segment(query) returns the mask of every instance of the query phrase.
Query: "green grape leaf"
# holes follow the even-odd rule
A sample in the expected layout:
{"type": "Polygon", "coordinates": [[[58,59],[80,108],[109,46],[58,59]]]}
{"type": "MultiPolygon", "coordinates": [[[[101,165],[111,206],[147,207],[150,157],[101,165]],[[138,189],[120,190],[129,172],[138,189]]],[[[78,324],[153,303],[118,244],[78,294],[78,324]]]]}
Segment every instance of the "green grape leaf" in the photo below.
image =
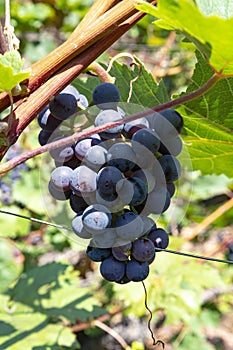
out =
{"type": "Polygon", "coordinates": [[[22,70],[24,62],[20,55],[18,51],[9,51],[4,54],[5,55],[0,55],[0,92],[5,91],[10,91],[18,84],[29,77],[30,76],[30,72],[25,70],[22,70]]]}
{"type": "MultiPolygon", "coordinates": [[[[2,236],[6,237],[15,238],[18,236],[25,236],[29,234],[30,230],[30,221],[23,220],[19,217],[15,216],[11,216],[9,221],[9,216],[2,213],[0,215],[0,231],[2,236]],[[10,226],[9,224],[10,221],[10,226]]],[[[1,210],[10,211],[15,213],[16,214],[28,216],[30,215],[29,211],[26,209],[21,209],[17,206],[15,205],[11,205],[9,210],[9,206],[1,206],[1,203],[0,206],[1,210]]]]}
{"type": "MultiPolygon", "coordinates": [[[[33,312],[33,310],[25,310],[19,311],[20,303],[14,303],[13,310],[5,311],[0,312],[0,317],[3,322],[4,328],[1,327],[0,332],[0,349],[7,349],[17,350],[26,349],[47,349],[49,350],[76,349],[80,348],[75,336],[70,328],[58,323],[56,323],[48,318],[44,315],[38,312],[33,312]],[[11,334],[7,334],[11,328],[11,334]]],[[[5,304],[5,310],[8,310],[6,302],[5,304]]]]}
{"type": "Polygon", "coordinates": [[[21,275],[17,283],[9,292],[9,294],[14,301],[22,303],[30,307],[39,312],[51,317],[62,318],[74,323],[77,318],[85,322],[89,320],[104,314],[107,311],[101,307],[97,299],[89,292],[88,288],[77,288],[78,278],[77,273],[75,272],[67,265],[59,263],[51,263],[46,265],[34,268],[26,274],[21,275]]]}
{"type": "MultiPolygon", "coordinates": [[[[22,269],[22,260],[20,260],[20,253],[18,249],[11,243],[11,241],[1,237],[0,240],[0,282],[1,280],[0,288],[0,292],[2,292],[6,289],[8,288],[9,284],[15,280],[19,275],[22,269]],[[18,257],[19,259],[16,258],[18,257]]],[[[1,323],[0,325],[0,330],[1,328],[1,323]]],[[[8,224],[9,226],[9,222],[8,220],[8,224]]]]}
{"type": "MultiPolygon", "coordinates": [[[[115,60],[110,71],[110,75],[116,79],[115,83],[118,88],[120,92],[121,99],[122,103],[127,101],[130,93],[130,85],[132,81],[132,92],[131,97],[128,102],[133,105],[141,106],[140,110],[149,108],[163,103],[169,100],[165,86],[162,80],[159,84],[157,84],[152,74],[145,67],[141,61],[137,58],[135,58],[136,62],[140,65],[141,68],[135,67],[135,69],[133,70],[125,64],[122,64],[116,61],[115,60]],[[134,82],[133,80],[137,77],[138,77],[134,82]]],[[[95,77],[89,77],[84,80],[80,79],[76,79],[73,83],[80,93],[84,94],[90,102],[92,98],[92,93],[94,89],[97,85],[101,83],[100,79],[95,77]]]]}
{"type": "MultiPolygon", "coordinates": [[[[185,134],[183,138],[185,144],[192,161],[193,170],[200,170],[205,175],[214,173],[218,175],[223,173],[231,179],[233,176],[233,108],[232,102],[233,78],[226,78],[218,81],[216,85],[200,97],[186,103],[177,109],[181,113],[184,118],[185,130],[185,134]]],[[[192,79],[192,81],[185,94],[188,94],[202,86],[210,78],[213,73],[212,69],[208,65],[197,51],[197,62],[192,79]]]]}
{"type": "Polygon", "coordinates": [[[213,7],[212,5],[213,1],[207,1],[199,8],[200,1],[198,1],[196,6],[191,0],[160,0],[158,3],[157,8],[143,1],[139,0],[137,3],[137,8],[145,12],[149,13],[158,19],[154,22],[159,26],[171,30],[177,30],[185,34],[186,37],[196,45],[205,58],[215,70],[224,74],[229,75],[233,75],[233,48],[232,44],[233,40],[233,20],[232,5],[229,7],[229,1],[227,0],[218,1],[213,7]],[[203,8],[205,8],[205,12],[203,13],[203,8]]]}

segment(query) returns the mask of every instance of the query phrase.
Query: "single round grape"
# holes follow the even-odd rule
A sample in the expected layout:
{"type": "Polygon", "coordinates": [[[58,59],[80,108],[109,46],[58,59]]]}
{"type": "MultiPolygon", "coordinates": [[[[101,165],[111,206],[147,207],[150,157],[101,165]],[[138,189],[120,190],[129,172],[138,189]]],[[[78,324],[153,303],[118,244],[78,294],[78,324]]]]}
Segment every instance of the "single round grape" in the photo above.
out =
{"type": "Polygon", "coordinates": [[[134,241],[132,247],[132,255],[134,259],[140,262],[149,261],[155,256],[155,248],[153,243],[150,239],[146,238],[141,238],[139,239],[134,241]]]}
{"type": "Polygon", "coordinates": [[[129,243],[122,245],[112,247],[112,254],[115,259],[121,261],[127,261],[131,251],[132,245],[132,244],[130,241],[129,243]]]}
{"type": "Polygon", "coordinates": [[[37,120],[38,118],[38,123],[40,127],[44,130],[51,132],[55,130],[61,123],[61,121],[57,119],[51,114],[49,109],[47,105],[39,114],[37,120]]]}
{"type": "Polygon", "coordinates": [[[45,145],[45,144],[49,143],[49,140],[52,134],[53,133],[42,129],[39,133],[38,136],[38,141],[41,146],[45,145]]]}
{"type": "Polygon", "coordinates": [[[57,190],[64,191],[70,190],[70,179],[72,175],[73,171],[72,169],[66,166],[63,166],[56,168],[52,171],[51,175],[50,180],[52,184],[57,190]]]}
{"type": "Polygon", "coordinates": [[[145,146],[148,150],[154,154],[157,152],[160,146],[160,141],[158,135],[153,131],[149,129],[144,129],[146,128],[138,130],[132,137],[132,142],[133,150],[137,153],[141,154],[145,153],[142,150],[141,145],[145,146]]]}
{"type": "Polygon", "coordinates": [[[84,226],[89,232],[93,234],[97,234],[106,231],[106,228],[109,228],[111,224],[112,217],[110,211],[104,206],[99,204],[95,204],[87,207],[84,211],[82,217],[83,222],[84,226]]]}
{"type": "Polygon", "coordinates": [[[93,236],[84,228],[82,220],[82,214],[75,216],[72,221],[72,228],[75,234],[79,237],[83,239],[89,239],[93,236]]]}
{"type": "MultiPolygon", "coordinates": [[[[74,154],[74,150],[73,145],[65,145],[67,146],[62,146],[55,149],[49,151],[50,154],[53,159],[61,163],[67,162],[73,158],[74,154]]],[[[54,141],[60,139],[60,137],[59,137],[53,140],[54,141]]],[[[62,139],[63,137],[63,136],[61,137],[62,139]]]]}
{"type": "Polygon", "coordinates": [[[116,187],[118,182],[124,178],[124,177],[121,171],[115,167],[111,166],[106,166],[99,171],[97,175],[97,188],[101,196],[103,194],[109,195],[117,193],[116,192],[116,187]]]}
{"type": "MultiPolygon", "coordinates": [[[[94,124],[96,127],[104,125],[107,123],[119,121],[121,121],[123,120],[121,114],[118,112],[114,110],[110,109],[108,109],[101,111],[96,117],[94,123],[94,124]]],[[[123,127],[123,125],[119,125],[108,129],[103,132],[106,133],[112,133],[114,134],[119,133],[122,131],[123,127]]]]}
{"type": "Polygon", "coordinates": [[[115,259],[111,256],[109,256],[109,257],[102,261],[100,265],[100,272],[103,277],[104,278],[109,281],[114,282],[116,282],[122,280],[125,275],[126,267],[126,266],[125,262],[122,262],[115,259]]]}
{"type": "Polygon", "coordinates": [[[152,229],[148,235],[148,237],[153,243],[155,247],[165,249],[168,247],[169,243],[169,237],[166,231],[161,228],[156,228],[158,229],[152,229]]]}
{"type": "Polygon", "coordinates": [[[77,112],[77,102],[75,96],[71,94],[65,93],[60,93],[51,100],[49,104],[49,108],[54,117],[61,120],[66,120],[77,112]]]}
{"type": "Polygon", "coordinates": [[[77,213],[83,212],[89,205],[83,197],[79,196],[75,195],[77,194],[72,193],[69,200],[70,200],[70,206],[73,211],[77,213]]]}
{"type": "Polygon", "coordinates": [[[118,198],[118,196],[116,192],[112,193],[107,193],[107,194],[102,192],[101,194],[97,189],[96,193],[96,197],[97,203],[105,205],[109,206],[110,204],[111,206],[110,202],[116,201],[118,198]],[[105,201],[105,204],[104,203],[105,201]]]}
{"type": "Polygon", "coordinates": [[[124,142],[117,142],[112,145],[108,150],[109,159],[108,164],[111,166],[117,167],[120,171],[125,172],[127,172],[135,167],[136,160],[136,156],[131,146],[128,144],[124,142]]]}
{"type": "Polygon", "coordinates": [[[97,175],[96,172],[95,172],[84,165],[82,165],[77,168],[73,170],[73,174],[70,181],[71,189],[75,192],[73,193],[79,194],[88,195],[96,190],[96,179],[97,175]]]}
{"type": "Polygon", "coordinates": [[[90,149],[94,146],[99,144],[102,141],[99,139],[91,137],[87,137],[87,138],[82,139],[78,141],[77,142],[75,146],[75,154],[78,159],[83,160],[85,156],[89,149],[90,149]]]}
{"type": "Polygon", "coordinates": [[[61,200],[61,201],[69,199],[70,196],[72,192],[71,190],[63,191],[59,190],[53,186],[52,182],[50,181],[49,180],[48,189],[50,194],[53,198],[57,200],[61,200]]]}
{"type": "Polygon", "coordinates": [[[129,211],[117,217],[115,223],[116,230],[118,237],[126,241],[132,241],[137,238],[141,236],[143,233],[144,225],[142,220],[139,215],[129,211]]]}
{"type": "Polygon", "coordinates": [[[95,170],[99,170],[106,162],[107,160],[108,152],[105,148],[100,145],[97,145],[90,147],[86,153],[84,160],[88,166],[95,170]]]}
{"type": "Polygon", "coordinates": [[[161,166],[165,176],[166,180],[167,183],[175,181],[180,177],[181,171],[181,166],[179,162],[174,156],[170,155],[165,155],[158,159],[161,166]]]}
{"type": "Polygon", "coordinates": [[[160,140],[160,146],[158,152],[162,154],[163,155],[170,154],[174,156],[178,156],[181,153],[182,149],[182,142],[179,136],[177,137],[168,137],[161,139],[160,140]]]}
{"type": "Polygon", "coordinates": [[[128,261],[126,265],[126,274],[127,278],[131,281],[137,282],[145,280],[148,277],[149,273],[149,263],[147,262],[140,262],[133,259],[132,259],[128,261]]]}
{"type": "Polygon", "coordinates": [[[87,109],[89,104],[87,99],[85,95],[81,94],[80,93],[78,99],[77,97],[77,102],[78,108],[82,109],[80,110],[85,110],[87,109]]]}
{"type": "Polygon", "coordinates": [[[99,107],[101,109],[103,109],[116,108],[117,104],[120,100],[120,93],[116,85],[106,82],[102,83],[95,87],[93,91],[92,98],[93,103],[99,107]]]}
{"type": "Polygon", "coordinates": [[[60,93],[60,94],[64,93],[65,94],[69,94],[73,95],[76,99],[77,101],[78,99],[80,95],[80,94],[77,89],[73,86],[69,84],[69,85],[66,86],[60,93]]]}
{"type": "Polygon", "coordinates": [[[145,184],[140,178],[134,177],[132,177],[127,180],[133,184],[133,195],[129,203],[130,206],[136,206],[141,204],[146,200],[147,196],[147,189],[145,184]]]}
{"type": "Polygon", "coordinates": [[[124,124],[123,132],[125,137],[129,139],[131,139],[135,132],[136,132],[141,129],[145,128],[149,128],[149,123],[147,119],[143,117],[142,117],[124,124]]]}
{"type": "Polygon", "coordinates": [[[87,248],[86,253],[89,258],[93,261],[96,262],[100,262],[104,260],[110,256],[111,254],[111,249],[109,248],[101,248],[95,247],[91,245],[90,244],[87,248]]]}
{"type": "Polygon", "coordinates": [[[154,189],[155,185],[155,177],[154,177],[152,172],[147,169],[138,169],[133,173],[133,177],[136,177],[140,179],[145,183],[147,190],[148,194],[149,193],[154,189]]]}
{"type": "Polygon", "coordinates": [[[94,212],[88,214],[87,213],[83,219],[83,223],[85,227],[89,232],[93,234],[97,233],[102,232],[107,228],[110,226],[111,222],[109,221],[109,217],[106,213],[98,211],[94,211],[94,212]]]}
{"type": "Polygon", "coordinates": [[[158,113],[153,113],[145,118],[149,121],[150,127],[152,129],[161,137],[166,137],[177,136],[182,130],[184,124],[182,116],[176,111],[172,109],[168,109],[161,111],[158,113]]]}

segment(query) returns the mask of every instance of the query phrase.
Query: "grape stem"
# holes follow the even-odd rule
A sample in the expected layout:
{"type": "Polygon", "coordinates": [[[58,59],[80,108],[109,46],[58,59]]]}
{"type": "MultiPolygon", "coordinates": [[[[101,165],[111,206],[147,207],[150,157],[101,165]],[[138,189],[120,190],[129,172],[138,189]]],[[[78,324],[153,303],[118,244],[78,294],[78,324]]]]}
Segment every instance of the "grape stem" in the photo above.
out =
{"type": "MultiPolygon", "coordinates": [[[[115,27],[101,39],[72,59],[66,65],[56,72],[56,74],[42,84],[42,86],[37,87],[33,93],[32,91],[25,101],[21,101],[14,111],[15,115],[15,121],[7,136],[9,145],[15,143],[22,132],[32,121],[40,111],[48,104],[51,97],[57,94],[74,79],[110,46],[135,24],[139,20],[146,14],[137,11],[137,12],[130,16],[124,21],[115,27]]],[[[0,158],[1,160],[9,147],[5,146],[0,146],[0,158]]],[[[2,101],[0,93],[0,111],[4,104],[4,98],[2,101]]],[[[3,119],[4,123],[8,121],[8,116],[3,119]]],[[[37,85],[40,85],[39,80],[41,79],[38,77],[37,85]]]]}
{"type": "Polygon", "coordinates": [[[102,132],[108,129],[137,119],[152,114],[152,112],[158,112],[164,110],[168,108],[174,107],[187,102],[201,96],[215,85],[222,77],[215,73],[203,86],[187,95],[182,96],[178,98],[144,111],[125,117],[124,119],[119,121],[108,123],[102,126],[90,128],[90,129],[79,132],[67,137],[62,139],[45,145],[24,153],[12,159],[5,163],[0,165],[0,177],[13,168],[29,159],[30,159],[38,155],[68,144],[74,143],[82,138],[98,133],[102,132]]]}
{"type": "MultiPolygon", "coordinates": [[[[95,62],[92,63],[92,64],[88,66],[86,72],[90,71],[92,73],[97,76],[104,82],[108,82],[114,84],[115,80],[115,78],[110,75],[99,63],[95,62]]],[[[84,72],[85,74],[85,71],[84,72]]]]}

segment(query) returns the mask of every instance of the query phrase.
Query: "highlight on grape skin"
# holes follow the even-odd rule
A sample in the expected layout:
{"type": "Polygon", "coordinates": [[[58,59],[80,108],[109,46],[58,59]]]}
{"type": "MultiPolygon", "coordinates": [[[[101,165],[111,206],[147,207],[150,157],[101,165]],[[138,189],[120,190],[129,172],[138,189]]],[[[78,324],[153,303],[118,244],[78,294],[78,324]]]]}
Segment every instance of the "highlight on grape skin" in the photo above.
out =
{"type": "MultiPolygon", "coordinates": [[[[176,157],[180,154],[182,147],[182,142],[179,136],[183,126],[183,118],[175,111],[171,109],[156,113],[152,111],[150,115],[131,122],[127,122],[98,134],[88,136],[70,145],[58,148],[50,153],[54,160],[55,167],[52,171],[47,190],[55,201],[67,203],[72,217],[70,221],[75,237],[87,245],[86,254],[92,260],[100,263],[100,271],[103,277],[109,281],[122,284],[126,283],[143,281],[148,276],[151,263],[156,260],[157,248],[166,249],[169,243],[169,235],[163,228],[157,227],[156,223],[149,215],[160,215],[168,209],[176,189],[176,182],[181,174],[181,165],[176,157]]],[[[66,136],[68,122],[75,118],[75,111],[79,110],[78,102],[80,94],[74,87],[67,87],[38,115],[38,122],[44,132],[39,137],[43,144],[66,136]],[[67,123],[65,132],[62,128],[63,123],[67,123]],[[51,133],[51,125],[54,125],[55,131],[51,133]],[[65,96],[71,94],[67,99],[66,109],[65,96]]],[[[120,104],[120,92],[114,84],[104,83],[97,86],[94,90],[91,102],[95,104],[95,114],[93,122],[94,126],[102,126],[109,122],[123,121],[128,112],[120,104]]],[[[71,135],[72,130],[68,131],[71,135]]]]}

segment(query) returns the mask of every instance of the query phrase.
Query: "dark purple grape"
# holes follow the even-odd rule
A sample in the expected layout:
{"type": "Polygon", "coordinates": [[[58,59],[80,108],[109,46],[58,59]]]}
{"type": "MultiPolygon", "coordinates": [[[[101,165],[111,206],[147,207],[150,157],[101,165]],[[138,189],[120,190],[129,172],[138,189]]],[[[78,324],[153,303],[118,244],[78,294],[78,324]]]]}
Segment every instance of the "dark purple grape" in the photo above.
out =
{"type": "Polygon", "coordinates": [[[127,278],[131,281],[137,282],[145,280],[148,277],[149,273],[149,266],[148,262],[140,262],[133,259],[131,260],[129,260],[126,265],[126,274],[127,278]]]}
{"type": "Polygon", "coordinates": [[[123,172],[127,172],[135,167],[136,160],[136,156],[131,146],[126,143],[122,142],[117,142],[112,145],[108,150],[108,155],[110,158],[109,162],[108,160],[108,165],[113,166],[117,168],[121,171],[123,172]]]}
{"type": "Polygon", "coordinates": [[[118,246],[114,246],[112,249],[112,254],[115,259],[121,261],[127,261],[130,254],[131,249],[132,245],[132,244],[130,241],[129,243],[122,245],[118,246]]]}
{"type": "Polygon", "coordinates": [[[99,171],[97,175],[97,188],[100,195],[102,194],[111,195],[116,193],[116,187],[118,182],[124,178],[124,177],[120,170],[112,166],[106,166],[99,171]]]}
{"type": "Polygon", "coordinates": [[[160,136],[158,137],[167,138],[165,137],[177,136],[182,130],[184,124],[182,116],[176,111],[171,109],[168,109],[161,111],[158,113],[154,113],[146,117],[149,122],[151,130],[152,129],[160,136]]]}
{"type": "Polygon", "coordinates": [[[73,211],[77,213],[83,212],[89,205],[82,196],[77,196],[77,195],[72,193],[70,197],[70,206],[73,211]]]}
{"type": "Polygon", "coordinates": [[[165,155],[158,159],[164,173],[165,178],[167,183],[175,181],[180,177],[181,171],[181,166],[179,162],[174,156],[170,155],[165,155]]]}
{"type": "Polygon", "coordinates": [[[144,128],[139,130],[133,135],[132,139],[132,143],[133,149],[136,153],[141,154],[143,155],[145,152],[141,146],[145,146],[148,150],[154,154],[157,152],[160,146],[160,140],[157,134],[153,131],[149,129],[144,128]]]}
{"type": "Polygon", "coordinates": [[[175,187],[174,183],[173,182],[169,182],[169,184],[168,182],[166,186],[167,186],[168,193],[169,191],[170,198],[172,198],[175,193],[176,188],[175,187]]]}
{"type": "Polygon", "coordinates": [[[156,180],[152,172],[148,169],[136,169],[132,175],[132,177],[135,177],[140,179],[145,183],[147,190],[148,194],[149,193],[154,189],[156,181],[154,180],[156,180]]]}
{"type": "Polygon", "coordinates": [[[109,281],[114,282],[121,281],[125,275],[126,267],[126,266],[125,262],[123,262],[116,260],[111,256],[110,256],[100,263],[100,272],[103,277],[104,278],[109,281]]]}
{"type": "Polygon", "coordinates": [[[145,128],[149,128],[149,123],[147,119],[143,117],[136,120],[129,122],[125,124],[124,123],[123,133],[126,138],[131,139],[136,132],[141,129],[145,128]]]}
{"type": "Polygon", "coordinates": [[[153,242],[155,247],[165,249],[168,247],[169,241],[169,237],[166,231],[161,228],[156,228],[158,229],[152,229],[148,235],[148,238],[153,242]]]}
{"type": "Polygon", "coordinates": [[[130,242],[141,236],[142,236],[144,229],[144,224],[140,216],[134,213],[129,211],[117,217],[115,223],[116,230],[118,237],[126,241],[130,241],[130,242]]]}
{"type": "Polygon", "coordinates": [[[158,152],[162,154],[163,155],[169,154],[174,156],[178,156],[181,153],[182,149],[182,142],[179,136],[175,137],[167,137],[167,139],[162,139],[160,145],[158,152]]]}
{"type": "Polygon", "coordinates": [[[77,112],[77,101],[74,95],[67,93],[60,93],[51,100],[49,104],[49,108],[54,117],[60,120],[66,120],[77,112]]]}
{"type": "Polygon", "coordinates": [[[129,203],[130,206],[136,206],[141,204],[146,200],[147,196],[147,189],[145,184],[140,178],[134,177],[132,177],[127,180],[133,184],[133,195],[129,203]]]}
{"type": "Polygon", "coordinates": [[[99,107],[101,109],[107,109],[111,108],[116,109],[117,105],[120,100],[120,94],[119,90],[116,86],[116,85],[106,82],[102,83],[95,87],[95,88],[92,95],[92,99],[93,103],[99,107]]]}
{"type": "Polygon", "coordinates": [[[70,196],[72,192],[70,191],[72,190],[62,191],[61,191],[55,188],[51,182],[51,180],[48,185],[49,192],[54,199],[59,200],[65,200],[69,199],[70,196]]]}
{"type": "Polygon", "coordinates": [[[170,196],[167,190],[167,187],[162,185],[163,186],[156,186],[154,190],[148,195],[146,200],[140,205],[134,207],[134,208],[137,212],[142,214],[145,215],[156,214],[160,214],[166,211],[170,205],[170,196]]]}
{"type": "Polygon", "coordinates": [[[111,254],[111,249],[109,248],[102,248],[94,247],[89,245],[87,248],[86,253],[89,258],[93,261],[96,262],[100,262],[104,260],[110,256],[111,254]]]}
{"type": "Polygon", "coordinates": [[[155,256],[155,248],[153,243],[150,239],[146,238],[141,238],[139,239],[134,241],[132,247],[132,255],[134,259],[140,262],[149,261],[155,256]]]}
{"type": "Polygon", "coordinates": [[[50,138],[52,134],[53,133],[48,131],[42,130],[39,133],[38,137],[38,141],[41,146],[43,146],[48,143],[50,138]]]}
{"type": "Polygon", "coordinates": [[[51,113],[47,105],[39,114],[38,117],[38,123],[41,128],[46,131],[52,132],[61,124],[61,120],[56,119],[51,113]]]}

